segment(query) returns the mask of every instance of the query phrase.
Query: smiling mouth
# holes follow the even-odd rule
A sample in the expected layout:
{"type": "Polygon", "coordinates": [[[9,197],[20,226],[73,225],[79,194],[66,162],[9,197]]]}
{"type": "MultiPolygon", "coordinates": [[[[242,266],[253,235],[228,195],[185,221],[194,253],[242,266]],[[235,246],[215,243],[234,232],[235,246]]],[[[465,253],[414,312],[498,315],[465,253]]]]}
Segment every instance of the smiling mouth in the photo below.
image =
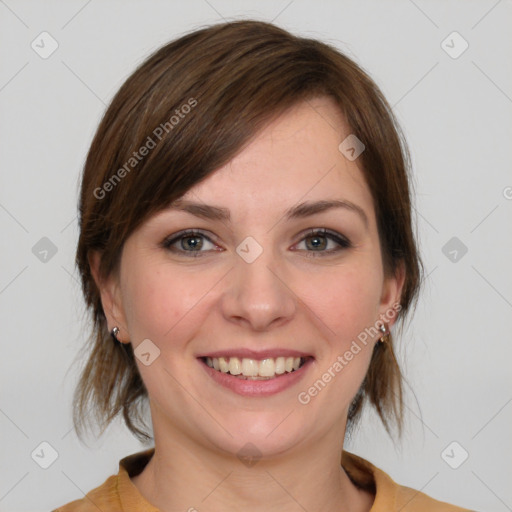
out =
{"type": "Polygon", "coordinates": [[[200,359],[209,367],[219,372],[234,376],[240,379],[251,380],[269,380],[287,374],[292,373],[300,369],[312,357],[285,357],[267,358],[260,360],[247,358],[229,357],[201,357],[200,359]]]}

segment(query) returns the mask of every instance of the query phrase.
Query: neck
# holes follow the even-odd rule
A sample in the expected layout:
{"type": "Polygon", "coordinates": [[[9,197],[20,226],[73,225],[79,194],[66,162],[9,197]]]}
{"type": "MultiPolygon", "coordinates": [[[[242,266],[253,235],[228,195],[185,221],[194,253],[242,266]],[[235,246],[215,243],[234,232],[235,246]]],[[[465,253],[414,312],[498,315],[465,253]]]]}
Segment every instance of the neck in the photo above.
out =
{"type": "Polygon", "coordinates": [[[155,453],[141,474],[131,479],[145,499],[163,512],[178,510],[207,510],[211,512],[234,512],[242,509],[252,512],[332,511],[369,512],[374,496],[361,490],[354,485],[340,464],[343,442],[339,432],[332,432],[308,446],[303,446],[287,454],[268,458],[255,459],[251,462],[208,449],[183,433],[175,432],[161,436],[155,430],[155,453]]]}

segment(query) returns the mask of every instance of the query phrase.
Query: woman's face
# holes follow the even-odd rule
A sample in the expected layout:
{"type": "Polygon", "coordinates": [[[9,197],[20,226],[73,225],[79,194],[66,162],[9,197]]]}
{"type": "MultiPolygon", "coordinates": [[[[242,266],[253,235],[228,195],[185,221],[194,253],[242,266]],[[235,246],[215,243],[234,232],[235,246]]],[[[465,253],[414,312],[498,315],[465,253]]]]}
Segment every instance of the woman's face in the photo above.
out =
{"type": "Polygon", "coordinates": [[[392,318],[403,280],[384,277],[373,200],[356,160],[350,162],[337,147],[350,134],[334,102],[324,97],[301,103],[269,125],[231,161],[185,194],[181,199],[198,206],[188,209],[167,209],[149,219],[125,242],[118,281],[111,279],[101,292],[110,327],[120,326],[120,340],[130,340],[136,352],[138,368],[149,393],[155,435],[186,439],[213,449],[235,453],[250,442],[263,454],[275,454],[314,442],[330,431],[342,439],[349,407],[367,371],[374,344],[379,337],[374,327],[379,318],[392,318]],[[339,207],[309,209],[304,206],[339,200],[339,207]],[[302,357],[303,366],[291,373],[291,366],[302,357]],[[266,375],[265,379],[249,379],[243,375],[266,375]],[[196,230],[197,234],[178,235],[182,230],[196,230]],[[230,216],[220,219],[215,206],[230,216]],[[228,367],[235,374],[243,371],[242,377],[224,373],[228,367]]]}

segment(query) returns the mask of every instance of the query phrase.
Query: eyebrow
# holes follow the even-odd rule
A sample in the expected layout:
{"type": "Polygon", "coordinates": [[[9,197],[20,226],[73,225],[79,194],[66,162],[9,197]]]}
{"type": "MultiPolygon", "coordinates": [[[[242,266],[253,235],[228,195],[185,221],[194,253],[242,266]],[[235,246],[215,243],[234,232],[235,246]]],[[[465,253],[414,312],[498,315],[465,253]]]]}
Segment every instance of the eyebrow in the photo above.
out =
{"type": "MultiPolygon", "coordinates": [[[[368,218],[364,210],[359,206],[347,200],[320,200],[313,202],[303,202],[296,205],[284,212],[284,216],[286,220],[290,220],[308,217],[331,209],[340,208],[356,213],[368,228],[368,218]]],[[[170,204],[169,209],[187,212],[195,216],[210,220],[231,221],[230,213],[229,209],[221,207],[206,204],[198,203],[182,199],[178,199],[170,204]]]]}

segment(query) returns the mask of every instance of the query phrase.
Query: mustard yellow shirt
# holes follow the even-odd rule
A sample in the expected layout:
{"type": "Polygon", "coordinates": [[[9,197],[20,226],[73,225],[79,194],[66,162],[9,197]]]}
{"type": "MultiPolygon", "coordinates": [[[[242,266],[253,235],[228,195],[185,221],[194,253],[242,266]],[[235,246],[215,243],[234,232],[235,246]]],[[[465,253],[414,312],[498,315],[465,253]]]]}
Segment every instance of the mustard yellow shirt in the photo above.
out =
{"type": "MultiPolygon", "coordinates": [[[[371,492],[375,498],[370,512],[470,512],[469,510],[436,500],[421,492],[395,483],[385,472],[376,467],[366,460],[354,454],[343,450],[341,464],[355,485],[371,492]]],[[[51,512],[119,512],[160,512],[157,508],[150,504],[140,493],[129,478],[140,474],[154,453],[154,448],[127,456],[119,461],[119,471],[117,475],[110,476],[103,484],[89,492],[84,498],[75,500],[51,512]]]]}

